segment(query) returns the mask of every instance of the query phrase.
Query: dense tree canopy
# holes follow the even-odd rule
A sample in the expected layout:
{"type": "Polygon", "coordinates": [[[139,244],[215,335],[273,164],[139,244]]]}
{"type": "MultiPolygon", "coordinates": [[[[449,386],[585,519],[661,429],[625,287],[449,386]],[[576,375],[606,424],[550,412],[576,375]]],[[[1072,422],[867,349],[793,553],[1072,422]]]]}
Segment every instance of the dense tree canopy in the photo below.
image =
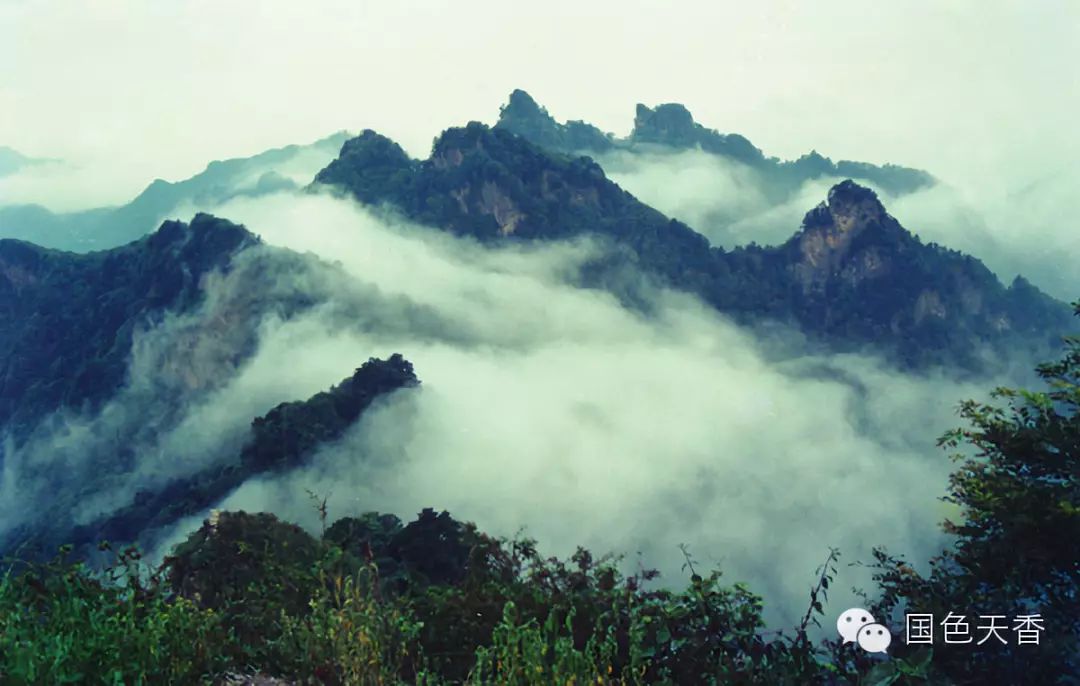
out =
{"type": "Polygon", "coordinates": [[[950,612],[971,617],[999,614],[1014,617],[1039,614],[1044,628],[1039,645],[945,645],[935,661],[959,684],[1018,683],[1075,683],[1080,674],[1080,337],[1068,337],[1066,353],[1058,361],[1038,367],[1047,387],[1040,391],[1000,388],[994,394],[1004,405],[965,401],[959,411],[968,425],[949,433],[941,439],[942,446],[958,450],[947,499],[961,507],[961,517],[944,525],[956,543],[933,562],[930,574],[921,577],[905,561],[878,554],[884,605],[944,617],[950,612]]]}

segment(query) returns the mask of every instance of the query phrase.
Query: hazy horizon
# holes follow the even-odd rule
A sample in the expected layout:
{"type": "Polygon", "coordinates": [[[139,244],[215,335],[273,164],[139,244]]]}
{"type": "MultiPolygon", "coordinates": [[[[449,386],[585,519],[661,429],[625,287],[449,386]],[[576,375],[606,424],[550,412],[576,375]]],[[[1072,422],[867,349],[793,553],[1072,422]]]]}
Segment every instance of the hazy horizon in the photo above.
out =
{"type": "Polygon", "coordinates": [[[559,119],[583,119],[621,135],[631,129],[635,103],[683,102],[705,126],[745,135],[768,154],[792,159],[814,148],[832,157],[919,166],[959,186],[1038,178],[1059,169],[1080,150],[1071,122],[1080,102],[1077,75],[1061,68],[1080,61],[1080,5],[1068,2],[909,2],[897,7],[832,1],[808,5],[776,0],[749,7],[710,3],[548,3],[537,9],[490,2],[399,4],[192,2],[151,5],[136,2],[66,3],[34,0],[0,5],[0,61],[19,66],[0,75],[0,143],[37,157],[58,157],[91,166],[107,160],[135,192],[153,178],[179,179],[199,172],[209,160],[250,155],[268,148],[314,140],[336,131],[373,128],[397,140],[414,156],[425,156],[432,138],[445,128],[472,120],[492,122],[512,88],[526,88],[559,119]]]}

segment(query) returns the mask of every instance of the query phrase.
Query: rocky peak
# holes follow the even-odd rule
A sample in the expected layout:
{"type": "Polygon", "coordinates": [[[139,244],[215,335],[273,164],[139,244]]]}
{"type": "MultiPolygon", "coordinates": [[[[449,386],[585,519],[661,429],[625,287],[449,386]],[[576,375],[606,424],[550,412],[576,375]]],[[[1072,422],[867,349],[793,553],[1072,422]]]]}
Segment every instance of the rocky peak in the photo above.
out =
{"type": "Polygon", "coordinates": [[[648,143],[665,145],[678,148],[691,148],[698,147],[707,152],[723,155],[744,163],[757,166],[766,163],[763,153],[744,137],[737,134],[723,134],[696,123],[690,112],[683,104],[667,103],[652,109],[642,104],[637,104],[634,127],[629,140],[633,143],[648,143]]]}
{"type": "Polygon", "coordinates": [[[515,89],[510,95],[507,105],[500,108],[500,121],[507,120],[544,122],[555,123],[554,119],[550,116],[546,109],[542,108],[527,92],[521,89],[515,89]]]}
{"type": "Polygon", "coordinates": [[[460,166],[467,155],[473,152],[483,153],[486,148],[493,148],[497,146],[486,145],[496,136],[493,130],[479,122],[471,121],[464,127],[450,128],[437,138],[434,144],[429,162],[437,169],[445,169],[460,166]]]}
{"type": "Polygon", "coordinates": [[[338,156],[316,175],[313,185],[336,186],[347,190],[359,201],[372,204],[395,201],[402,190],[396,180],[400,177],[407,177],[414,171],[416,164],[398,144],[388,138],[369,129],[344,143],[338,156]]]}
{"type": "Polygon", "coordinates": [[[827,200],[808,212],[803,221],[803,230],[786,244],[794,250],[793,274],[805,292],[820,291],[828,282],[839,276],[853,282],[884,275],[889,269],[895,252],[911,242],[909,234],[887,214],[874,191],[846,179],[829,190],[827,200]]]}
{"type": "Polygon", "coordinates": [[[190,260],[196,265],[207,267],[222,265],[237,251],[260,242],[258,238],[243,226],[205,213],[199,213],[188,223],[173,220],[165,221],[158,230],[146,238],[146,248],[153,253],[167,253],[184,260],[190,260]]]}
{"type": "Polygon", "coordinates": [[[654,110],[640,103],[636,107],[633,132],[630,137],[637,142],[659,143],[676,146],[693,146],[698,142],[697,129],[691,113],[684,105],[676,103],[660,104],[654,110]]]}
{"type": "Polygon", "coordinates": [[[355,165],[403,166],[410,166],[411,160],[402,148],[394,141],[370,129],[365,129],[357,136],[346,141],[342,147],[339,158],[355,165]]]}
{"type": "Polygon", "coordinates": [[[612,138],[594,126],[581,121],[569,121],[564,124],[558,122],[526,92],[517,88],[511,94],[507,105],[500,108],[500,116],[495,128],[506,130],[524,138],[539,146],[560,152],[575,153],[586,151],[605,151],[613,146],[612,138]]]}
{"type": "Polygon", "coordinates": [[[803,229],[833,229],[841,233],[857,232],[872,224],[879,224],[888,216],[874,191],[848,179],[837,184],[830,189],[826,202],[821,203],[806,214],[803,221],[803,229]]]}
{"type": "Polygon", "coordinates": [[[881,222],[886,215],[885,211],[876,194],[870,189],[859,185],[849,179],[834,186],[829,192],[827,201],[829,210],[837,227],[841,230],[848,230],[857,226],[866,226],[873,223],[881,222]]]}

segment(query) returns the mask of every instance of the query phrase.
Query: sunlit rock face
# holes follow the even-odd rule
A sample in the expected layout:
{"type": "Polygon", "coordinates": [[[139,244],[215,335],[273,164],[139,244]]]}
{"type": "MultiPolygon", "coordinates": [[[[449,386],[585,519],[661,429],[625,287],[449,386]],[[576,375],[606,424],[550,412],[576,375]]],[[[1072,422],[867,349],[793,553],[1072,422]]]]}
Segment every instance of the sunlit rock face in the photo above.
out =
{"type": "Polygon", "coordinates": [[[874,193],[848,180],[830,189],[827,201],[810,211],[804,220],[804,229],[796,239],[799,259],[790,267],[804,293],[822,290],[831,279],[838,276],[852,285],[856,285],[868,278],[882,276],[887,272],[890,260],[880,245],[873,243],[860,248],[856,240],[867,231],[875,231],[890,235],[898,248],[905,243],[906,232],[887,214],[874,193]]]}

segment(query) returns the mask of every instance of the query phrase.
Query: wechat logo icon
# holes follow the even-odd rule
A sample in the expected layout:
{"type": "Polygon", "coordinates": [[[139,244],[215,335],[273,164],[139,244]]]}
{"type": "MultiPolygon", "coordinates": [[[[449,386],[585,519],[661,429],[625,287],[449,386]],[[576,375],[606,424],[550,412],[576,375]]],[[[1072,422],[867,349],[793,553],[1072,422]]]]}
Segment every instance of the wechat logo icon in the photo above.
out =
{"type": "Polygon", "coordinates": [[[843,638],[843,643],[855,643],[866,652],[875,653],[885,653],[891,642],[892,637],[887,627],[877,622],[869,612],[861,608],[851,608],[841,613],[836,622],[838,634],[843,638]]]}

